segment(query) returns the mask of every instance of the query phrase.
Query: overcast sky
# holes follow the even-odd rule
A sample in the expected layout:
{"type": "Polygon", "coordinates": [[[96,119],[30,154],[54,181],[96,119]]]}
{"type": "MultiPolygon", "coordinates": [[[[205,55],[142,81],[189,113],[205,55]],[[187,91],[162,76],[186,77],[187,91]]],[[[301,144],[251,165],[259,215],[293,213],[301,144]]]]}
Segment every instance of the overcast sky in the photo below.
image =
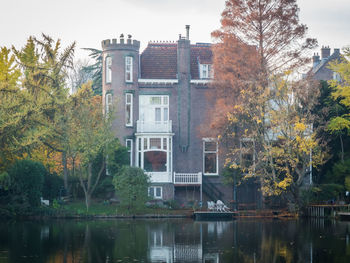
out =
{"type": "MultiPolygon", "coordinates": [[[[141,41],[141,49],[145,48],[149,40],[161,40],[176,41],[180,33],[185,34],[185,24],[191,25],[190,38],[192,42],[211,42],[210,32],[220,27],[220,15],[224,7],[225,0],[0,0],[0,45],[9,47],[13,45],[18,48],[22,47],[30,35],[39,36],[43,32],[55,38],[60,38],[65,46],[74,41],[78,42],[77,47],[76,57],[82,58],[87,57],[87,52],[80,49],[84,47],[101,48],[101,40],[118,37],[121,33],[130,34],[136,39],[141,41]]],[[[350,45],[350,0],[298,0],[300,11],[300,21],[309,26],[309,36],[317,38],[320,46],[325,45],[342,48],[346,45],[350,45]]]]}

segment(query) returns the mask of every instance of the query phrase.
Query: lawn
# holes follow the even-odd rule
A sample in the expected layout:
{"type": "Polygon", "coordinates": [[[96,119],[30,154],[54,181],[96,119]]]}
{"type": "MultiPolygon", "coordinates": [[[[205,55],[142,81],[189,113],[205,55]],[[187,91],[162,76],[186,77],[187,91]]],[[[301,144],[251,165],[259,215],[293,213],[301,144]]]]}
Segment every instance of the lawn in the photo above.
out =
{"type": "Polygon", "coordinates": [[[175,215],[182,215],[187,214],[192,211],[181,209],[177,210],[155,207],[147,207],[140,209],[136,211],[129,211],[124,207],[119,204],[113,203],[108,203],[100,202],[92,200],[88,213],[86,210],[85,202],[82,200],[77,200],[61,205],[57,208],[62,214],[73,215],[109,216],[114,215],[175,215]]]}

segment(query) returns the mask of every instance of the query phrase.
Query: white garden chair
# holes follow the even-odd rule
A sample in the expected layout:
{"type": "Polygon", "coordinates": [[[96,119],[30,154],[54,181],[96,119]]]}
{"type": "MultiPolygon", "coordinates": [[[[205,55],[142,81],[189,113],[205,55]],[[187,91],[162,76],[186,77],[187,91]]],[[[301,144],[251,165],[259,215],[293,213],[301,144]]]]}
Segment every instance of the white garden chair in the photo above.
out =
{"type": "Polygon", "coordinates": [[[208,210],[212,211],[216,210],[216,206],[214,202],[212,201],[207,201],[208,210]]]}
{"type": "Polygon", "coordinates": [[[216,205],[217,211],[223,212],[227,212],[229,209],[221,200],[217,200],[216,205]]]}

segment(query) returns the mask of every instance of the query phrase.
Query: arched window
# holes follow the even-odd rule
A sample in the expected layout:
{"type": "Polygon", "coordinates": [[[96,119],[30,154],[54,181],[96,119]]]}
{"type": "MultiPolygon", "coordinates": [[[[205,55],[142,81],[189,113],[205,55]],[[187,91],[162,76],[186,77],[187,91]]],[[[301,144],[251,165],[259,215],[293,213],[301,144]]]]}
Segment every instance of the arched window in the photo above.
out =
{"type": "Polygon", "coordinates": [[[111,70],[112,64],[112,59],[109,55],[107,58],[106,56],[105,65],[105,82],[107,83],[111,83],[112,79],[112,68],[111,70]]]}

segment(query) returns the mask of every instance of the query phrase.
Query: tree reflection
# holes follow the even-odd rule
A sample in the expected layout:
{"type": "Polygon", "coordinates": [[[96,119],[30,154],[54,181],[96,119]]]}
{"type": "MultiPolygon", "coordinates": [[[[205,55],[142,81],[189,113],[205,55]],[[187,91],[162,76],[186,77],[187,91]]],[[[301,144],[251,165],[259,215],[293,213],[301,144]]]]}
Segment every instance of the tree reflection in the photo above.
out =
{"type": "Polygon", "coordinates": [[[31,222],[6,223],[0,224],[0,262],[55,262],[65,262],[69,263],[82,262],[167,262],[203,262],[208,263],[231,262],[286,262],[350,262],[350,223],[313,220],[305,221],[263,221],[259,220],[217,221],[200,222],[180,219],[182,220],[122,220],[100,221],[79,221],[31,222]]]}

